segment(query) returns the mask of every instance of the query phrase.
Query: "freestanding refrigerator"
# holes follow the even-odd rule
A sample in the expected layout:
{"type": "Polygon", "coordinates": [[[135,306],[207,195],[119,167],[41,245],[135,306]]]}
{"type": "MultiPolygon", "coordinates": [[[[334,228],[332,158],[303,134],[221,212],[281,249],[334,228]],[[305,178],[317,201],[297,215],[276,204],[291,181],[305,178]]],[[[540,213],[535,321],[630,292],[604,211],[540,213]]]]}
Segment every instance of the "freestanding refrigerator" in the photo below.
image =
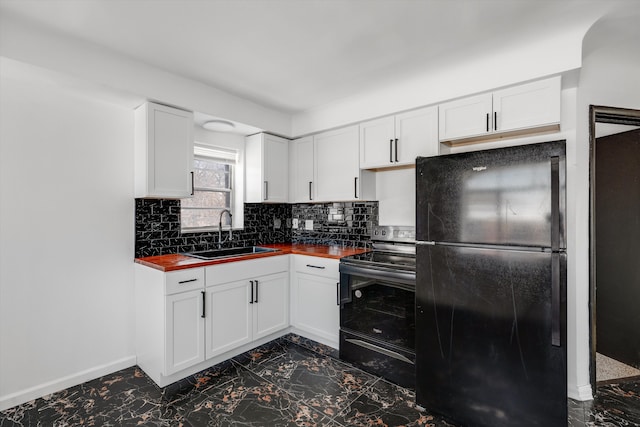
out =
{"type": "Polygon", "coordinates": [[[566,359],[566,295],[565,184],[566,168],[564,140],[544,143],[424,158],[419,157],[416,162],[416,257],[416,401],[419,406],[466,426],[567,426],[566,359]]]}

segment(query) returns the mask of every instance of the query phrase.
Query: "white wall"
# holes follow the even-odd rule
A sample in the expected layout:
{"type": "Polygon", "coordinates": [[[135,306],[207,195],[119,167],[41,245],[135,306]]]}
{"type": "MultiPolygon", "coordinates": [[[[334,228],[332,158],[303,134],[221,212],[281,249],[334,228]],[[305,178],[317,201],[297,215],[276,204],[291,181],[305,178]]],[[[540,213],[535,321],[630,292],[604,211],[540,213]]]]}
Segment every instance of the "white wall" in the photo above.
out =
{"type": "Polygon", "coordinates": [[[568,373],[569,380],[576,383],[576,392],[584,398],[591,394],[589,375],[589,313],[588,309],[589,297],[589,150],[588,109],[590,104],[635,109],[640,110],[640,29],[638,25],[640,14],[637,10],[634,12],[629,11],[623,15],[613,15],[596,23],[585,37],[583,45],[583,65],[580,76],[577,106],[576,166],[575,170],[576,182],[574,190],[576,240],[575,299],[577,310],[575,321],[576,363],[568,373]]]}
{"type": "Polygon", "coordinates": [[[332,103],[294,115],[292,122],[292,135],[298,136],[345,125],[423,106],[436,104],[448,100],[565,72],[579,68],[581,64],[581,42],[587,28],[567,28],[565,34],[551,38],[534,40],[527,45],[521,45],[504,50],[496,46],[476,56],[454,64],[444,64],[438,71],[397,82],[391,85],[360,95],[338,100],[332,103]]]}
{"type": "Polygon", "coordinates": [[[0,55],[8,58],[65,73],[106,86],[112,90],[135,94],[143,100],[150,100],[250,125],[284,135],[291,134],[291,119],[289,115],[254,103],[202,83],[179,76],[113,52],[100,46],[42,29],[28,22],[0,15],[0,55]]]}
{"type": "Polygon", "coordinates": [[[15,67],[12,62],[3,60],[0,64],[0,302],[0,410],[98,376],[135,364],[133,300],[134,214],[133,179],[133,110],[107,103],[96,97],[56,84],[56,75],[36,72],[37,78],[27,75],[28,67],[15,67]]]}
{"type": "Polygon", "coordinates": [[[398,225],[415,226],[415,168],[381,171],[376,172],[376,198],[379,202],[379,225],[398,225]]]}

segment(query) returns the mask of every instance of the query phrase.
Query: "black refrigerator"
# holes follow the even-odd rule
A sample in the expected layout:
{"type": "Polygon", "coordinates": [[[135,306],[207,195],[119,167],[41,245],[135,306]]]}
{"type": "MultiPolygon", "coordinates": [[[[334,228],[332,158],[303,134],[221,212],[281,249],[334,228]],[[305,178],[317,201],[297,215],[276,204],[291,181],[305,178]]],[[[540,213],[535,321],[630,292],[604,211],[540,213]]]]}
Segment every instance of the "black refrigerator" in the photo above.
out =
{"type": "Polygon", "coordinates": [[[463,426],[567,426],[566,343],[566,240],[565,236],[566,178],[565,141],[553,141],[544,143],[423,158],[416,160],[416,403],[463,426]]]}

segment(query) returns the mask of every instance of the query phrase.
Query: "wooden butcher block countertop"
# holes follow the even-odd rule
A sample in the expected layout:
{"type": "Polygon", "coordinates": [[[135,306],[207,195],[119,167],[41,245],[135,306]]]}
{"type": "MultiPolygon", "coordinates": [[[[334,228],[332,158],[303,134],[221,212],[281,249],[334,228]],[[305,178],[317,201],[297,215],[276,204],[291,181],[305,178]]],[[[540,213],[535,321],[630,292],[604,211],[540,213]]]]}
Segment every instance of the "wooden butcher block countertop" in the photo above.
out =
{"type": "Polygon", "coordinates": [[[339,259],[343,257],[367,252],[367,249],[349,247],[322,245],[292,244],[287,243],[285,244],[272,244],[258,245],[262,247],[277,249],[277,251],[244,255],[218,259],[209,260],[205,260],[178,254],[170,254],[137,258],[136,257],[135,262],[152,268],[167,272],[177,270],[200,267],[232,262],[289,254],[306,255],[326,258],[339,259]]]}

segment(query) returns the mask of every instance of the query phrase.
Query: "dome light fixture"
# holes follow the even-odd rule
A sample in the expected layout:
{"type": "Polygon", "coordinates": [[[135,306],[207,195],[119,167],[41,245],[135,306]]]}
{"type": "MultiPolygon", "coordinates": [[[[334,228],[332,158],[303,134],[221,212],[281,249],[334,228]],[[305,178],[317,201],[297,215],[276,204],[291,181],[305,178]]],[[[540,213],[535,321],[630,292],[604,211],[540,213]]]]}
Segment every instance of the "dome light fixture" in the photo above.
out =
{"type": "Polygon", "coordinates": [[[226,132],[232,131],[235,127],[235,124],[229,121],[223,120],[211,120],[202,124],[203,128],[211,131],[226,132]]]}

